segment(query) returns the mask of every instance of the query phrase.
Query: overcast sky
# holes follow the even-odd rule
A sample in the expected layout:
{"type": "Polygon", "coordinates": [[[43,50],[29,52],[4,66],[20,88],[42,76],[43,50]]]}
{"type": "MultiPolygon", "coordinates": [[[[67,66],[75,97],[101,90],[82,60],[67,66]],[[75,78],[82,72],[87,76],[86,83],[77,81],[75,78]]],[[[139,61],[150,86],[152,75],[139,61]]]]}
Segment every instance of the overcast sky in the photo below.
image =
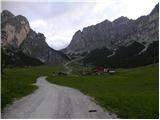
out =
{"type": "Polygon", "coordinates": [[[69,44],[75,32],[80,29],[81,30],[85,27],[101,22],[107,19],[111,21],[121,16],[126,16],[131,19],[136,19],[142,15],[146,15],[149,14],[154,7],[159,1],[160,0],[19,0],[21,1],[13,0],[3,0],[2,5],[2,10],[6,9],[10,11],[14,14],[17,15],[21,14],[27,18],[30,24],[31,28],[37,32],[39,32],[43,33],[46,37],[46,41],[48,45],[57,50],[64,48],[69,44]]]}

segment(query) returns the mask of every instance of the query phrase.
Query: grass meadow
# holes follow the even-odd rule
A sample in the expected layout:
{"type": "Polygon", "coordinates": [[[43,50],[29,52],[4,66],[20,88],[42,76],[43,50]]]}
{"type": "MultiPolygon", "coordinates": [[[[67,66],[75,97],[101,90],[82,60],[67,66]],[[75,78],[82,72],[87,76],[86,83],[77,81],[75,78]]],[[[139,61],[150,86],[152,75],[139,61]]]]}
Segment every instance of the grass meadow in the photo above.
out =
{"type": "MultiPolygon", "coordinates": [[[[31,93],[38,88],[34,84],[37,78],[41,76],[49,76],[48,79],[49,82],[78,89],[85,94],[93,97],[98,105],[99,104],[106,109],[118,115],[119,118],[159,118],[159,71],[158,64],[155,64],[142,67],[129,69],[117,69],[115,74],[92,75],[88,75],[83,76],[78,74],[76,75],[60,76],[57,75],[53,76],[53,72],[57,72],[63,70],[63,65],[54,65],[42,66],[32,67],[20,68],[6,69],[2,75],[1,84],[1,104],[2,110],[7,104],[11,104],[15,98],[18,99],[31,93]]],[[[74,74],[78,73],[75,68],[79,70],[83,68],[74,67],[74,74]]]]}
{"type": "Polygon", "coordinates": [[[155,65],[150,65],[148,66],[130,69],[120,69],[116,70],[116,73],[112,75],[108,74],[103,75],[83,76],[50,76],[48,79],[49,82],[61,85],[66,86],[72,87],[78,89],[87,95],[91,96],[95,98],[96,102],[108,110],[113,112],[117,114],[119,118],[158,118],[159,116],[159,79],[158,74],[159,76],[158,64],[153,64],[155,65]]]}

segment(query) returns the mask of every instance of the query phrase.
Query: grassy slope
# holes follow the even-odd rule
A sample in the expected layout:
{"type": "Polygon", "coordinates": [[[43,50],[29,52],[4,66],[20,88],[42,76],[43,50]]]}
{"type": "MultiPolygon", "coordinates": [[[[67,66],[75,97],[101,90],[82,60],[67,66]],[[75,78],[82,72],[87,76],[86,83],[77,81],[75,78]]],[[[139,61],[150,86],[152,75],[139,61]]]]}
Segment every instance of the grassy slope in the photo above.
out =
{"type": "Polygon", "coordinates": [[[35,67],[21,68],[7,69],[3,72],[5,72],[5,74],[2,74],[1,87],[1,105],[2,109],[8,104],[12,102],[14,98],[20,98],[24,96],[33,92],[37,87],[32,84],[36,82],[36,78],[40,76],[47,75],[51,75],[53,71],[58,71],[62,69],[63,67],[60,65],[56,65],[52,66],[41,66],[35,67]]]}
{"type": "Polygon", "coordinates": [[[159,102],[159,84],[158,75],[159,73],[158,68],[158,64],[153,64],[155,65],[151,65],[143,67],[125,70],[126,69],[117,70],[115,74],[113,75],[88,76],[81,76],[77,77],[71,76],[65,76],[57,77],[59,76],[51,77],[51,75],[48,79],[50,82],[79,89],[80,90],[86,94],[94,97],[98,103],[105,107],[107,109],[114,112],[115,113],[121,118],[158,118],[159,108],[158,106],[159,102]]]}

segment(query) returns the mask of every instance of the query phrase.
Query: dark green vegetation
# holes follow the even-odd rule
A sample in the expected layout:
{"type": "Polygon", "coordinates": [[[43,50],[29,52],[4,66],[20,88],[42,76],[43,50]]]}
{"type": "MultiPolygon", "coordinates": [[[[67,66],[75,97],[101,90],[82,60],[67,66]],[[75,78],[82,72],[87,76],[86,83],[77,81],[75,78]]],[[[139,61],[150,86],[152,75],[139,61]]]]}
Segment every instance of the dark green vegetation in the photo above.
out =
{"type": "Polygon", "coordinates": [[[1,107],[3,108],[8,104],[12,102],[14,98],[16,98],[18,99],[33,92],[37,87],[34,85],[33,85],[36,81],[37,78],[41,76],[46,76],[51,75],[53,71],[59,71],[64,68],[60,65],[53,65],[49,66],[50,65],[46,66],[30,67],[23,68],[20,68],[6,69],[4,74],[2,74],[1,87],[1,107]]]}
{"type": "Polygon", "coordinates": [[[48,79],[50,82],[66,86],[69,86],[78,89],[84,93],[90,96],[94,97],[97,102],[108,110],[113,112],[117,114],[119,118],[158,118],[159,114],[159,83],[158,76],[159,72],[158,68],[158,64],[153,64],[155,65],[150,65],[148,66],[130,69],[122,69],[116,70],[116,73],[112,75],[106,74],[107,75],[91,76],[54,76],[50,76],[48,79]]]}
{"type": "Polygon", "coordinates": [[[106,61],[108,55],[111,55],[112,53],[109,49],[105,48],[99,49],[98,48],[92,51],[85,57],[83,62],[84,64],[84,65],[89,63],[95,65],[105,65],[106,64],[105,60],[106,61]]]}
{"type": "Polygon", "coordinates": [[[140,54],[139,54],[144,48],[145,47],[141,44],[137,42],[135,42],[130,45],[126,47],[120,47],[116,52],[116,54],[108,58],[106,57],[112,54],[112,52],[106,48],[98,49],[96,49],[92,51],[88,54],[86,58],[84,58],[83,63],[86,64],[98,65],[109,66],[117,68],[130,68],[135,67],[142,66],[155,63],[158,63],[159,59],[159,41],[157,41],[150,44],[147,50],[140,54]]]}
{"type": "Polygon", "coordinates": [[[12,46],[12,48],[10,47],[6,48],[1,48],[1,56],[2,64],[1,62],[2,68],[2,73],[6,67],[9,67],[22,66],[20,67],[25,66],[33,66],[42,65],[43,63],[37,59],[35,58],[33,58],[29,56],[24,54],[22,51],[14,49],[12,46]]]}

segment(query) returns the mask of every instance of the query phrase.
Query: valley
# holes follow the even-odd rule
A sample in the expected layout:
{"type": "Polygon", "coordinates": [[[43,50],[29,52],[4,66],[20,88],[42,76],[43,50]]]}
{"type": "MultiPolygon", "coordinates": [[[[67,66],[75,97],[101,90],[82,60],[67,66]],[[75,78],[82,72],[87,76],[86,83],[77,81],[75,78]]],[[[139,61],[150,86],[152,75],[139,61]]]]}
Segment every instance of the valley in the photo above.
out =
{"type": "MultiPolygon", "coordinates": [[[[158,82],[159,84],[158,75],[158,64],[149,65],[149,66],[142,67],[130,69],[116,69],[116,73],[114,74],[90,75],[86,75],[82,76],[77,72],[84,67],[74,64],[77,66],[72,74],[63,76],[55,75],[53,77],[53,72],[57,72],[63,71],[63,66],[59,65],[49,66],[34,67],[28,68],[20,68],[6,69],[7,73],[2,76],[2,107],[4,108],[7,104],[11,104],[16,97],[16,100],[20,100],[20,98],[29,94],[37,89],[35,85],[36,79],[40,76],[48,76],[47,80],[51,83],[59,85],[71,87],[79,90],[83,93],[94,98],[94,102],[95,102],[103,107],[107,110],[117,115],[118,118],[158,118],[158,103],[159,90],[158,82]],[[23,74],[23,77],[17,74],[23,74]]],[[[20,117],[23,118],[23,116],[20,117]]],[[[2,114],[3,116],[3,111],[2,114]]],[[[68,117],[63,117],[66,118],[68,117]]]]}
{"type": "MultiPolygon", "coordinates": [[[[1,13],[1,98],[2,118],[33,118],[42,118],[55,119],[60,118],[64,119],[83,118],[85,119],[90,118],[105,118],[144,119],[159,119],[159,3],[157,3],[150,13],[133,20],[123,16],[111,21],[107,19],[96,24],[84,27],[80,30],[77,30],[73,35],[70,44],[65,48],[60,50],[56,50],[50,47],[46,41],[46,37],[49,33],[49,30],[46,36],[42,33],[35,31],[28,19],[22,15],[13,14],[12,11],[4,10],[1,13]]],[[[59,39],[53,39],[52,42],[56,45],[59,39]]],[[[58,36],[55,34],[51,34],[53,38],[58,36]]],[[[42,26],[48,27],[41,21],[42,26]]],[[[58,38],[65,38],[63,35],[58,38]]],[[[56,34],[56,30],[53,30],[56,34]]],[[[66,44],[65,42],[61,44],[66,44]]]]}

